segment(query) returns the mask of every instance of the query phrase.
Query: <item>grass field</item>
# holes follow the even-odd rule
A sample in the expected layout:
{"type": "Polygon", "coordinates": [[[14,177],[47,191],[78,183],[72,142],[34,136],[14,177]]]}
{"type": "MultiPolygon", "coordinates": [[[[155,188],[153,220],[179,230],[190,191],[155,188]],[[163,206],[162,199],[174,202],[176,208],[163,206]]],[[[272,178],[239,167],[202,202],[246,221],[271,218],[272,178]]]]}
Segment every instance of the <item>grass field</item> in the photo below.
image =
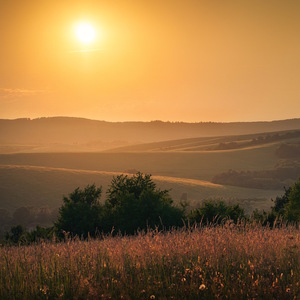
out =
{"type": "Polygon", "coordinates": [[[192,138],[175,140],[164,141],[125,146],[110,150],[108,151],[123,152],[192,152],[214,151],[225,150],[231,150],[252,149],[277,145],[283,142],[298,141],[300,140],[300,130],[294,130],[292,131],[283,131],[268,133],[237,135],[230,135],[207,137],[192,138]]]}
{"type": "Polygon", "coordinates": [[[227,223],[223,226],[199,227],[192,230],[174,230],[170,232],[150,232],[129,237],[105,237],[101,239],[87,241],[67,240],[63,243],[42,243],[29,246],[9,247],[5,246],[0,248],[0,299],[7,299],[300,299],[300,239],[299,230],[294,227],[268,228],[252,224],[243,224],[235,225],[227,223]]]}
{"type": "Polygon", "coordinates": [[[276,143],[272,140],[264,141],[254,147],[248,147],[225,150],[181,151],[182,145],[191,144],[195,147],[199,147],[199,143],[208,148],[221,142],[229,143],[235,141],[239,146],[241,142],[245,145],[254,139],[259,139],[259,135],[191,139],[162,142],[154,144],[140,145],[142,151],[128,152],[71,153],[34,153],[0,154],[0,207],[12,211],[18,207],[23,206],[48,207],[53,208],[61,206],[62,196],[70,193],[78,186],[82,187],[88,184],[94,183],[99,186],[103,186],[104,193],[114,174],[138,171],[152,175],[160,188],[170,190],[171,197],[178,203],[182,197],[187,198],[193,208],[197,206],[205,199],[222,199],[226,201],[237,202],[250,214],[255,208],[268,210],[272,204],[271,199],[283,193],[283,189],[263,190],[230,186],[219,186],[211,183],[212,178],[216,175],[230,170],[243,171],[249,171],[272,170],[279,160],[275,153],[281,140],[280,136],[276,143]],[[173,147],[172,150],[156,151],[148,150],[159,145],[161,147],[173,147]]]}
{"type": "MultiPolygon", "coordinates": [[[[15,209],[22,206],[45,207],[52,209],[62,206],[62,197],[69,194],[77,187],[84,187],[85,185],[94,183],[98,186],[103,186],[102,202],[105,200],[105,192],[113,177],[121,173],[115,172],[111,172],[55,168],[47,167],[2,165],[0,168],[0,182],[1,208],[5,208],[12,213],[15,209]]],[[[272,203],[270,200],[283,192],[281,191],[251,189],[217,185],[201,180],[173,177],[157,176],[153,176],[153,179],[159,188],[170,190],[170,194],[174,200],[175,204],[180,202],[183,194],[186,194],[187,199],[190,203],[191,207],[196,207],[200,205],[204,199],[222,199],[233,202],[238,202],[249,213],[256,208],[268,210],[272,203]]]]}
{"type": "Polygon", "coordinates": [[[270,145],[266,147],[251,149],[232,151],[194,152],[167,152],[150,153],[146,152],[134,153],[53,153],[37,153],[0,155],[0,164],[41,166],[75,169],[103,171],[118,172],[123,172],[127,170],[134,169],[144,173],[148,173],[155,175],[197,179],[210,181],[212,177],[221,172],[225,172],[229,169],[240,170],[263,170],[273,168],[278,160],[275,154],[276,146],[270,145]]]}

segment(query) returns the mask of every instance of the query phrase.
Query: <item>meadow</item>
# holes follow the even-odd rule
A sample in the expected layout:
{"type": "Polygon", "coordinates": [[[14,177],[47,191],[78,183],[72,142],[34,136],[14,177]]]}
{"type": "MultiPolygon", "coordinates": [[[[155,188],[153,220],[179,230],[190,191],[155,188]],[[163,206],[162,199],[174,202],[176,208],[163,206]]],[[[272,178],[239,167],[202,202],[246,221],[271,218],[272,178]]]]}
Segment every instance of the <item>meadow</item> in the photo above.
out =
{"type": "MultiPolygon", "coordinates": [[[[98,186],[103,186],[103,195],[101,199],[104,201],[105,197],[105,192],[113,177],[123,172],[115,172],[88,170],[71,169],[52,167],[17,165],[0,165],[0,177],[1,183],[0,187],[1,207],[7,210],[12,214],[15,209],[22,206],[35,207],[47,207],[51,209],[55,209],[61,206],[63,195],[67,195],[72,192],[75,188],[84,186],[94,183],[98,186]]],[[[190,203],[191,208],[199,206],[204,200],[211,199],[222,199],[228,202],[238,202],[245,210],[249,214],[256,208],[268,210],[273,203],[270,199],[282,194],[284,190],[272,190],[252,189],[212,184],[208,181],[196,179],[157,175],[152,177],[159,188],[170,190],[170,194],[176,205],[184,198],[190,203]]]]}
{"type": "Polygon", "coordinates": [[[7,154],[0,154],[0,165],[16,165],[39,166],[61,168],[83,170],[118,172],[123,172],[134,169],[141,172],[156,175],[205,180],[210,181],[216,174],[227,171],[230,169],[239,170],[260,170],[271,169],[279,161],[275,154],[276,145],[270,145],[267,147],[263,147],[251,149],[245,149],[234,151],[215,151],[193,152],[123,152],[73,153],[29,153],[7,154]]]}
{"type": "MultiPolygon", "coordinates": [[[[182,200],[188,202],[190,209],[198,207],[206,200],[221,200],[231,203],[239,203],[249,216],[255,209],[268,211],[273,204],[271,200],[284,193],[284,186],[288,186],[298,178],[290,177],[291,173],[300,172],[299,162],[296,167],[295,160],[288,160],[284,157],[279,157],[277,152],[281,145],[286,145],[292,141],[296,145],[299,140],[299,131],[282,131],[280,132],[252,134],[233,136],[206,137],[171,140],[145,144],[141,144],[99,152],[77,152],[81,148],[75,143],[69,146],[75,152],[29,153],[20,153],[0,154],[0,208],[13,215],[16,209],[23,207],[29,207],[33,212],[37,208],[44,208],[56,212],[62,203],[62,197],[72,192],[75,188],[94,183],[98,186],[102,186],[104,194],[113,176],[123,173],[133,174],[138,171],[147,174],[152,174],[154,180],[159,188],[168,190],[176,205],[182,200]],[[232,181],[229,175],[235,175],[232,181]],[[274,179],[275,174],[281,180],[274,179]]],[[[54,142],[53,147],[59,146],[54,142]]]]}
{"type": "Polygon", "coordinates": [[[249,223],[234,224],[227,222],[221,226],[211,225],[161,232],[156,230],[145,233],[141,232],[134,236],[104,236],[86,241],[66,237],[64,242],[43,242],[27,246],[1,246],[0,251],[0,299],[7,299],[205,299],[300,299],[300,241],[299,228],[283,225],[271,228],[249,223]]]}

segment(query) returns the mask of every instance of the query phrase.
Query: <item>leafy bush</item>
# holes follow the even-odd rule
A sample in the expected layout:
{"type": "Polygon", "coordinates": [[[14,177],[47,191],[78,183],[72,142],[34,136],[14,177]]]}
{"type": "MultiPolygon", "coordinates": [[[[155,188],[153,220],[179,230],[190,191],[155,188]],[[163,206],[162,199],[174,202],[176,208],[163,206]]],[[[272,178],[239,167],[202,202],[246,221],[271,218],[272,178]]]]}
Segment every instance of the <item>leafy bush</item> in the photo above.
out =
{"type": "Polygon", "coordinates": [[[20,243],[24,243],[26,240],[26,232],[25,228],[21,225],[17,225],[12,227],[11,227],[10,231],[6,233],[6,234],[5,238],[8,243],[12,243],[15,244],[20,243]]]}
{"type": "Polygon", "coordinates": [[[63,236],[64,232],[69,232],[73,235],[86,238],[88,235],[95,236],[96,232],[100,232],[109,233],[113,230],[128,234],[132,234],[141,229],[153,228],[161,226],[168,228],[175,226],[183,225],[182,219],[184,214],[183,210],[173,206],[173,202],[167,190],[161,190],[156,188],[156,184],[151,180],[151,175],[146,175],[138,173],[132,176],[122,175],[113,178],[107,192],[107,198],[104,205],[100,204],[99,199],[101,195],[102,188],[96,188],[95,185],[88,186],[82,190],[78,188],[67,197],[63,198],[63,206],[60,208],[58,220],[55,224],[56,230],[59,235],[63,236]]]}
{"type": "Polygon", "coordinates": [[[272,226],[276,220],[280,220],[292,222],[300,222],[300,177],[292,186],[288,188],[284,188],[284,194],[281,196],[277,196],[274,202],[276,204],[272,207],[271,212],[268,213],[264,211],[260,213],[257,210],[253,212],[253,218],[258,221],[264,225],[268,224],[272,226]]]}
{"type": "Polygon", "coordinates": [[[139,173],[133,176],[122,175],[114,177],[107,192],[107,199],[105,203],[105,209],[106,217],[105,224],[107,231],[111,230],[113,228],[124,233],[132,234],[138,229],[154,228],[157,226],[169,227],[182,225],[183,210],[173,206],[173,200],[171,199],[167,190],[161,190],[156,188],[156,184],[151,180],[151,175],[139,173]]]}
{"type": "Polygon", "coordinates": [[[296,182],[294,184],[290,189],[288,195],[288,200],[284,208],[284,215],[288,221],[299,222],[300,220],[300,177],[299,180],[296,182]]]}
{"type": "Polygon", "coordinates": [[[100,195],[101,197],[102,188],[96,188],[95,184],[86,186],[84,189],[77,188],[67,197],[63,197],[63,204],[59,211],[59,216],[57,221],[55,225],[56,230],[59,236],[62,236],[64,231],[69,232],[73,235],[83,236],[85,239],[89,234],[94,236],[98,227],[98,230],[102,220],[102,206],[99,201],[100,195]]]}
{"type": "Polygon", "coordinates": [[[195,222],[200,223],[198,222],[212,223],[216,223],[220,224],[224,219],[233,221],[236,223],[240,219],[245,217],[244,210],[238,205],[228,205],[223,201],[206,201],[200,208],[193,210],[190,214],[189,218],[192,223],[195,222]]]}

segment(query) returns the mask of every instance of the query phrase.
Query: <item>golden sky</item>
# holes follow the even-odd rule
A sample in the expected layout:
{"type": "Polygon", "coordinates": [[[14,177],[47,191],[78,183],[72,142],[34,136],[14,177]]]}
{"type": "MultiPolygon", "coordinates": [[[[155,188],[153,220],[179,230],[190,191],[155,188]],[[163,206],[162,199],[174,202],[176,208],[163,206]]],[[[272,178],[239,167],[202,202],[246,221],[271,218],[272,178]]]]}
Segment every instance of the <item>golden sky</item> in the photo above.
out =
{"type": "Polygon", "coordinates": [[[250,121],[283,119],[300,117],[300,0],[294,0],[140,0],[72,1],[20,0],[0,1],[0,118],[8,118],[54,116],[76,116],[109,121],[152,120],[199,122],[204,121],[250,121]],[[95,40],[89,44],[83,44],[76,37],[74,26],[83,21],[89,22],[95,30],[95,40]]]}

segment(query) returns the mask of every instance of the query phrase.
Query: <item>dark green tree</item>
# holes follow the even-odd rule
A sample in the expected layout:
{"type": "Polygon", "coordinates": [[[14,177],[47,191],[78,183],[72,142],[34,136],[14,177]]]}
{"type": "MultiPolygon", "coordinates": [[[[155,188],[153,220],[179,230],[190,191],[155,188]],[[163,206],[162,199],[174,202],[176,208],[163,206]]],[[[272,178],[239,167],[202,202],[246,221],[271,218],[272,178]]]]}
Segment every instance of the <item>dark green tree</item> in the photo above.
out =
{"type": "Polygon", "coordinates": [[[274,202],[274,206],[272,207],[271,212],[266,212],[264,211],[261,213],[256,210],[253,215],[254,219],[261,222],[263,224],[268,224],[273,227],[274,222],[283,221],[281,220],[296,222],[300,222],[300,177],[293,185],[288,188],[284,188],[284,194],[281,196],[277,196],[274,202]]]}
{"type": "Polygon", "coordinates": [[[39,242],[43,240],[53,240],[54,236],[54,227],[49,227],[43,228],[45,227],[35,226],[37,227],[33,230],[32,230],[26,234],[28,243],[34,243],[39,242]]]}
{"type": "Polygon", "coordinates": [[[284,211],[284,216],[288,221],[299,222],[300,220],[300,177],[299,180],[292,185],[289,192],[288,196],[288,200],[285,206],[284,211]]]}
{"type": "Polygon", "coordinates": [[[6,240],[7,242],[16,244],[18,243],[22,244],[26,242],[26,232],[25,228],[21,225],[17,225],[12,227],[11,227],[10,231],[6,233],[6,240]]]}
{"type": "Polygon", "coordinates": [[[191,223],[195,222],[199,223],[199,222],[220,224],[223,220],[233,220],[235,223],[240,219],[245,217],[244,210],[238,205],[228,205],[223,201],[205,201],[201,207],[192,211],[189,217],[191,223]]]}
{"type": "Polygon", "coordinates": [[[289,201],[289,196],[291,191],[291,187],[288,188],[284,187],[285,192],[284,193],[282,196],[277,196],[275,200],[275,204],[273,208],[272,209],[273,212],[277,215],[283,216],[284,214],[285,208],[287,204],[289,201]]]}
{"type": "Polygon", "coordinates": [[[95,235],[97,230],[100,230],[100,227],[102,219],[102,206],[99,201],[100,195],[101,197],[102,187],[96,188],[95,184],[86,186],[84,189],[77,188],[67,197],[63,197],[63,204],[59,211],[58,221],[54,224],[58,235],[62,236],[63,232],[68,232],[73,236],[77,235],[86,238],[90,233],[91,237],[95,235]]]}
{"type": "Polygon", "coordinates": [[[153,228],[157,226],[168,228],[172,226],[182,226],[183,210],[173,206],[173,202],[167,190],[161,190],[157,188],[155,183],[151,180],[151,175],[138,173],[133,176],[122,175],[114,177],[107,191],[107,199],[105,203],[105,226],[108,231],[115,227],[115,231],[120,231],[123,233],[132,234],[139,229],[153,228]]]}

